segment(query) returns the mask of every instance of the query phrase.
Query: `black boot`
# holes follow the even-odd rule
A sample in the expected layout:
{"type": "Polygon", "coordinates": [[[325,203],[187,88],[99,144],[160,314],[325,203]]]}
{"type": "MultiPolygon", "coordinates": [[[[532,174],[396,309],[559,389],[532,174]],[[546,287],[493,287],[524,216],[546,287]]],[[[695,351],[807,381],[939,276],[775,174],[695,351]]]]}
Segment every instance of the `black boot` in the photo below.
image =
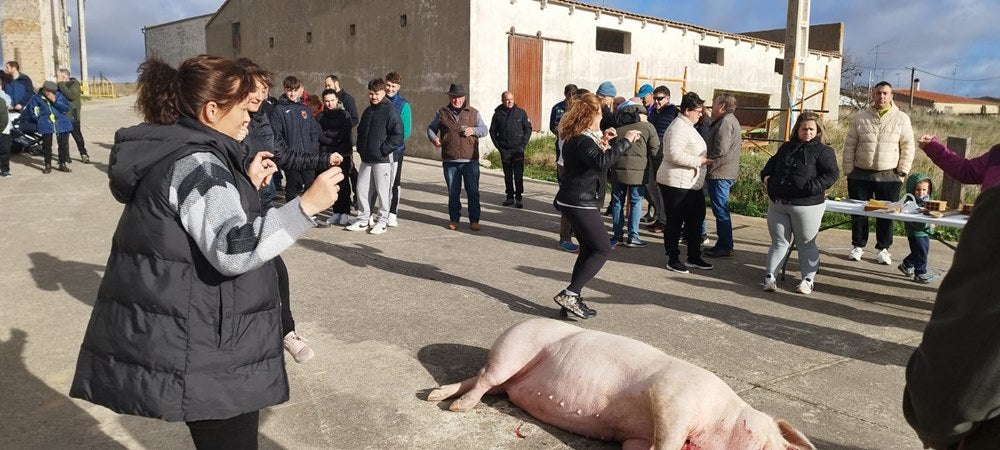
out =
{"type": "Polygon", "coordinates": [[[73,171],[67,167],[66,163],[59,163],[57,170],[61,172],[69,173],[73,171]]]}
{"type": "Polygon", "coordinates": [[[52,169],[52,167],[51,163],[45,163],[44,167],[42,171],[43,174],[47,174],[51,173],[52,169]]]}

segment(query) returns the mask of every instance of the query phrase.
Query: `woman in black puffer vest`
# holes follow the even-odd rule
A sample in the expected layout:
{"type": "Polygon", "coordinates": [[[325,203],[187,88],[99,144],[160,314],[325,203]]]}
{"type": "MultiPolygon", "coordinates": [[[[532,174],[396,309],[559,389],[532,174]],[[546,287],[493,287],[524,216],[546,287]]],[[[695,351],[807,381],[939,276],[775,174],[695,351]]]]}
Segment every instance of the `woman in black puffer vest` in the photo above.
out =
{"type": "Polygon", "coordinates": [[[802,279],[796,291],[805,294],[811,293],[818,268],[819,256],[816,239],[825,209],[825,193],[840,175],[834,150],[825,144],[824,129],[819,116],[811,111],[799,115],[792,132],[792,139],[784,143],[777,152],[766,164],[760,175],[770,199],[767,216],[768,227],[772,242],[766,257],[764,291],[776,291],[774,273],[790,251],[793,236],[798,251],[800,270],[802,279]]]}

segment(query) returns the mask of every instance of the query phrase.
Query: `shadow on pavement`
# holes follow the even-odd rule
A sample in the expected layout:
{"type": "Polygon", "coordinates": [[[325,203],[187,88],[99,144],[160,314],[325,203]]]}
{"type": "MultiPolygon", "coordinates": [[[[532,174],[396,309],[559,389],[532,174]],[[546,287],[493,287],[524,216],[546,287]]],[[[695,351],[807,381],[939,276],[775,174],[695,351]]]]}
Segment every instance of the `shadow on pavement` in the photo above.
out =
{"type": "Polygon", "coordinates": [[[39,289],[47,291],[55,291],[62,288],[69,294],[86,305],[93,306],[96,298],[97,292],[101,282],[101,273],[105,270],[105,266],[73,261],[64,261],[47,253],[33,252],[28,255],[33,265],[29,271],[39,289]]]}
{"type": "Polygon", "coordinates": [[[329,255],[337,258],[348,264],[358,267],[371,267],[397,274],[427,280],[431,280],[449,285],[460,286],[476,290],[505,304],[513,311],[543,317],[554,317],[558,312],[556,308],[543,307],[532,301],[523,298],[501,289],[442,271],[437,267],[432,265],[392,258],[387,256],[379,249],[369,246],[359,244],[357,249],[350,248],[312,239],[300,239],[297,243],[304,248],[329,255]]]}
{"type": "Polygon", "coordinates": [[[3,438],[2,448],[90,448],[113,449],[126,448],[100,431],[99,422],[82,409],[78,407],[64,394],[53,389],[30,372],[24,363],[23,355],[27,341],[27,333],[17,328],[10,330],[10,339],[0,342],[0,366],[3,370],[0,380],[0,396],[4,403],[4,413],[0,422],[0,434],[3,438]],[[32,413],[18,414],[23,410],[32,413]],[[40,422],[37,417],[46,417],[40,422]]]}
{"type": "MultiPolygon", "coordinates": [[[[586,297],[591,307],[602,304],[642,304],[642,299],[657,299],[655,303],[645,302],[671,309],[715,319],[741,330],[767,338],[827,353],[882,365],[893,365],[904,367],[913,348],[905,345],[880,340],[842,330],[756,313],[745,308],[719,303],[710,302],[632,287],[624,284],[594,278],[587,287],[595,291],[616,293],[611,297],[586,297]],[[901,346],[904,351],[885,351],[901,346]]],[[[520,266],[518,270],[530,275],[555,279],[564,278],[564,273],[540,268],[520,266]]],[[[730,288],[729,284],[715,288],[730,288]]],[[[701,283],[705,283],[704,278],[698,277],[701,283]]],[[[733,295],[734,300],[740,296],[733,295]]]]}

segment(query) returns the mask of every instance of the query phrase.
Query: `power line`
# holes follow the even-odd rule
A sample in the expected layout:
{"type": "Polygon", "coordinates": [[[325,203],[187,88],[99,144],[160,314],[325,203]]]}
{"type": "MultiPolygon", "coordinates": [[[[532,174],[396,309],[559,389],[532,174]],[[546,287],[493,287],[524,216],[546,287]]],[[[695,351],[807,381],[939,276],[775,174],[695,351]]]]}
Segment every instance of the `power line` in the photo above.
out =
{"type": "Polygon", "coordinates": [[[956,81],[969,82],[977,82],[990,81],[1000,79],[1000,76],[978,79],[965,79],[943,76],[939,75],[917,68],[916,70],[922,73],[936,77],[948,80],[956,81]]]}

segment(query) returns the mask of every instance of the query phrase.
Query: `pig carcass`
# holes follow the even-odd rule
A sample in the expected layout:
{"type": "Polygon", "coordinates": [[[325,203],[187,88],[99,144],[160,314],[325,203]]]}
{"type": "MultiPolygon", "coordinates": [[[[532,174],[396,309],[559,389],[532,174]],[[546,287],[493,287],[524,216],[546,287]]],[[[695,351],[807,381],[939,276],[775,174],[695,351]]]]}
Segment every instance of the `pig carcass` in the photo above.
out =
{"type": "Polygon", "coordinates": [[[494,343],[485,366],[478,375],[458,383],[437,387],[428,394],[427,400],[435,402],[462,396],[449,405],[451,411],[465,411],[474,407],[484,394],[507,394],[511,402],[542,422],[591,438],[622,442],[625,450],[651,449],[717,449],[721,450],[750,449],[815,449],[806,437],[783,420],[774,418],[749,406],[724,382],[711,372],[671,356],[649,345],[629,338],[585,329],[551,319],[533,319],[509,327],[494,343]]]}

